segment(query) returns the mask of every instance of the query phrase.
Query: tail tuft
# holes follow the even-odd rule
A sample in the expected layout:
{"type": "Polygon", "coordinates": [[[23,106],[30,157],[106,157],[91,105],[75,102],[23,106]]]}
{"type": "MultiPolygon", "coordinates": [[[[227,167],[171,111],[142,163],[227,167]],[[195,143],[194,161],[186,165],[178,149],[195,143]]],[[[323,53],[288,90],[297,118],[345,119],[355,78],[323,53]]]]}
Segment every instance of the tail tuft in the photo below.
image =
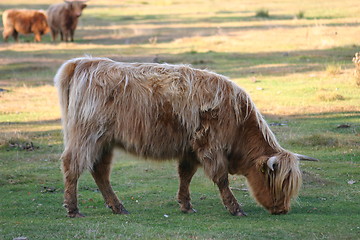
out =
{"type": "Polygon", "coordinates": [[[65,129],[67,129],[63,126],[66,126],[68,113],[70,85],[74,74],[75,69],[77,64],[74,60],[69,60],[62,65],[57,72],[54,78],[54,83],[58,91],[59,100],[60,104],[62,118],[62,122],[64,131],[64,139],[66,142],[66,137],[67,135],[65,129]]]}

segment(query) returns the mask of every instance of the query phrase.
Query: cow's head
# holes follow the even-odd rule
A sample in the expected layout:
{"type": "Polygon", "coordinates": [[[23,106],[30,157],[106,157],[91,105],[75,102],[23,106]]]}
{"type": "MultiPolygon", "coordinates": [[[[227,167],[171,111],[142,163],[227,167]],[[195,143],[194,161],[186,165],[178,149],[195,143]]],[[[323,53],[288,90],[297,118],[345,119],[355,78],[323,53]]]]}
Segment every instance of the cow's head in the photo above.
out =
{"type": "Polygon", "coordinates": [[[286,214],[290,209],[290,202],[292,198],[296,197],[301,186],[302,180],[301,172],[299,168],[299,160],[311,160],[315,161],[316,159],[301,155],[295,154],[288,152],[283,152],[273,156],[263,156],[257,159],[255,164],[249,171],[247,175],[247,179],[253,195],[258,202],[263,206],[272,214],[286,214]]]}
{"type": "Polygon", "coordinates": [[[67,9],[69,9],[71,11],[72,15],[76,17],[80,17],[84,8],[85,8],[88,6],[84,3],[88,1],[86,0],[79,0],[75,1],[71,0],[64,0],[65,3],[67,3],[67,9]]]}

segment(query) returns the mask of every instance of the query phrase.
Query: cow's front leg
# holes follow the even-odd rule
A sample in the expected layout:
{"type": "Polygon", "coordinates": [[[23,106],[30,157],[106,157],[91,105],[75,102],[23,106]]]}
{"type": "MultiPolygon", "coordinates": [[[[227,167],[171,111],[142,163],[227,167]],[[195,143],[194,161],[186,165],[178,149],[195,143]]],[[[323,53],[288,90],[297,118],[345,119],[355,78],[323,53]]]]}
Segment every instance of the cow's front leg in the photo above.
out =
{"type": "Polygon", "coordinates": [[[55,42],[56,40],[56,38],[58,34],[58,30],[57,30],[53,28],[51,28],[51,34],[52,42],[55,42]]]}
{"type": "Polygon", "coordinates": [[[241,208],[229,187],[228,175],[226,173],[226,175],[220,178],[216,181],[215,182],[217,185],[219,189],[220,193],[223,203],[230,213],[235,216],[245,216],[247,215],[241,208]]]}
{"type": "Polygon", "coordinates": [[[60,32],[60,40],[63,41],[64,41],[64,34],[62,30],[60,32]]]}
{"type": "Polygon", "coordinates": [[[189,156],[185,159],[184,157],[179,163],[178,170],[180,181],[179,189],[177,197],[178,198],[178,202],[180,206],[180,210],[185,213],[193,213],[197,211],[192,207],[190,195],[189,187],[191,180],[197,169],[199,164],[195,158],[190,156],[189,156]]]}
{"type": "Polygon", "coordinates": [[[74,32],[75,30],[74,29],[70,29],[70,41],[73,42],[74,42],[74,32]]]}
{"type": "Polygon", "coordinates": [[[198,155],[201,160],[202,158],[202,163],[204,167],[205,172],[213,181],[218,186],[223,203],[230,213],[235,216],[245,216],[247,215],[243,212],[229,187],[228,174],[228,168],[227,164],[228,160],[222,152],[210,149],[205,149],[201,151],[198,151],[198,155]]]}

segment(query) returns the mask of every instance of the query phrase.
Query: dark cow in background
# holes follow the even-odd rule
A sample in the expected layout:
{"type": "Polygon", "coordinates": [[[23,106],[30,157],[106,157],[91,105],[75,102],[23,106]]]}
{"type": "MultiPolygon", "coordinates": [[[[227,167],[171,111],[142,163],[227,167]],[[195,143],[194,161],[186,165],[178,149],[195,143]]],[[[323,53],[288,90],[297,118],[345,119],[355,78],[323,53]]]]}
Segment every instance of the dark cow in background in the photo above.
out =
{"type": "Polygon", "coordinates": [[[37,42],[41,41],[41,35],[48,33],[49,29],[45,12],[41,10],[14,9],[4,10],[2,17],[4,27],[3,34],[4,41],[7,41],[9,36],[13,36],[14,40],[18,42],[18,34],[27,34],[34,33],[34,41],[37,42]]]}
{"type": "Polygon", "coordinates": [[[115,146],[143,157],[156,160],[169,159],[177,159],[180,182],[178,196],[181,212],[195,212],[191,204],[189,188],[190,182],[198,167],[202,166],[207,176],[218,186],[223,203],[231,214],[237,216],[245,215],[229,187],[228,173],[245,175],[255,199],[272,214],[286,214],[290,208],[290,200],[297,195],[302,181],[298,160],[316,160],[306,156],[292,153],[282,148],[262,116],[246,92],[224,76],[209,71],[196,69],[183,65],[123,63],[103,58],[84,57],[70,60],[63,64],[56,74],[54,81],[58,89],[61,107],[65,149],[61,157],[65,182],[64,203],[70,217],[82,217],[77,204],[77,186],[79,177],[84,170],[90,170],[107,204],[115,214],[124,214],[128,213],[113,191],[109,180],[112,157],[112,151],[115,146]]]}
{"type": "Polygon", "coordinates": [[[78,19],[81,15],[83,10],[87,5],[84,2],[86,1],[65,1],[64,3],[54,4],[49,7],[47,11],[48,17],[48,21],[51,31],[52,41],[56,40],[58,33],[60,33],[61,41],[74,41],[74,33],[78,23],[78,19]]]}

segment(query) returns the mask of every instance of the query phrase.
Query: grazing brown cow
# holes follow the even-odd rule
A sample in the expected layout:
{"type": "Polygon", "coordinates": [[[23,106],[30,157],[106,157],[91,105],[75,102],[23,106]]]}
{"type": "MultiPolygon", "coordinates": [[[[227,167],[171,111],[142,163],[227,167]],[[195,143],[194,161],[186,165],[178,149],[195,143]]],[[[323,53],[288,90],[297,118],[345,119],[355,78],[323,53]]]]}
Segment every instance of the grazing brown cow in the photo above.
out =
{"type": "Polygon", "coordinates": [[[14,9],[4,10],[2,17],[4,27],[3,34],[4,41],[7,41],[9,36],[13,36],[14,40],[18,42],[18,34],[27,34],[34,33],[34,41],[37,42],[41,41],[41,35],[48,33],[49,29],[45,12],[41,10],[14,9]]]}
{"type": "Polygon", "coordinates": [[[87,5],[84,2],[86,1],[65,1],[64,3],[54,4],[49,7],[47,11],[48,17],[48,21],[51,31],[52,41],[55,41],[59,32],[61,37],[61,41],[69,41],[69,39],[74,42],[74,33],[78,23],[78,19],[81,15],[83,10],[87,5]]]}
{"type": "Polygon", "coordinates": [[[108,206],[117,214],[124,214],[128,213],[113,191],[109,179],[113,147],[116,146],[145,158],[151,158],[156,160],[167,159],[178,159],[178,170],[180,181],[178,200],[182,212],[194,212],[190,199],[189,184],[198,167],[203,166],[206,175],[217,184],[224,204],[231,214],[238,216],[245,215],[229,188],[228,174],[240,174],[246,177],[256,200],[273,214],[281,214],[289,212],[291,198],[297,195],[301,182],[301,174],[298,164],[300,158],[314,160],[308,157],[286,151],[279,145],[269,127],[245,91],[225,77],[209,71],[196,69],[183,65],[123,63],[104,58],[83,57],[70,60],[63,64],[56,74],[54,81],[58,89],[61,108],[65,150],[62,155],[63,169],[65,185],[64,201],[69,217],[82,217],[77,205],[77,183],[80,175],[85,169],[90,170],[108,206]]]}

